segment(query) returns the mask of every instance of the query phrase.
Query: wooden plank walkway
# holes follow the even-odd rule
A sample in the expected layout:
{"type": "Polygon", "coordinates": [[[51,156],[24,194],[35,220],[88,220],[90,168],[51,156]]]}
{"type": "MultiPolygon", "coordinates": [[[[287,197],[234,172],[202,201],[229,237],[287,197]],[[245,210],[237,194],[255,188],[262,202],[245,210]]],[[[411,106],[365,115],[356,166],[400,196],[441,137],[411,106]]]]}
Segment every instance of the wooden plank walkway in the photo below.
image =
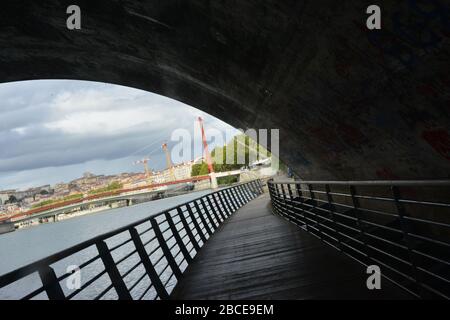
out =
{"type": "Polygon", "coordinates": [[[409,295],[382,278],[382,290],[369,291],[366,287],[367,275],[363,266],[290,223],[271,213],[269,195],[263,195],[242,208],[218,229],[195,258],[174,290],[171,297],[175,299],[346,299],[410,299],[409,295]]]}

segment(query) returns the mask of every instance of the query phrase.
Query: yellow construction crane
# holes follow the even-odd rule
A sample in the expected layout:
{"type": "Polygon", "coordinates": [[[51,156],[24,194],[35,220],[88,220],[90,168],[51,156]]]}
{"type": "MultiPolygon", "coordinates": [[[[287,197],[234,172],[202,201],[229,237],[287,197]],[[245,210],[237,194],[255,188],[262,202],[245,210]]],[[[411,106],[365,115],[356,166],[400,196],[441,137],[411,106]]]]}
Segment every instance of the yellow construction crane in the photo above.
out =
{"type": "Polygon", "coordinates": [[[151,182],[150,180],[151,176],[151,172],[148,166],[149,158],[145,158],[134,162],[133,164],[135,165],[142,164],[144,165],[145,175],[148,181],[151,182]]]}
{"type": "Polygon", "coordinates": [[[169,154],[167,143],[163,143],[162,145],[162,149],[164,150],[166,157],[167,169],[169,170],[170,178],[174,181],[176,180],[174,170],[173,164],[171,160],[170,153],[169,154]]]}

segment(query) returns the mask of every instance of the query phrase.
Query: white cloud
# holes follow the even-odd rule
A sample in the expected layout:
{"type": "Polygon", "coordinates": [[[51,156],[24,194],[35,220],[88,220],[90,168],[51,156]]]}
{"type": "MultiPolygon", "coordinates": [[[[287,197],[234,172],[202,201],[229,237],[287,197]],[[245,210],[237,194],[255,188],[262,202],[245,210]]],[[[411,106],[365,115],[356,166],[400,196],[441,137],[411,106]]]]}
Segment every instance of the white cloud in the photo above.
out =
{"type": "Polygon", "coordinates": [[[102,136],[103,135],[116,135],[126,131],[141,131],[147,125],[152,131],[163,129],[165,124],[163,115],[160,113],[155,113],[145,109],[130,109],[128,110],[93,111],[80,112],[76,112],[69,114],[58,120],[44,124],[45,127],[52,130],[57,130],[67,134],[92,135],[102,136]]]}
{"type": "Polygon", "coordinates": [[[196,120],[198,116],[204,117],[206,130],[213,128],[223,131],[232,128],[223,122],[196,109],[174,100],[137,89],[107,84],[82,81],[58,80],[42,80],[0,84],[0,91],[0,139],[0,189],[19,187],[64,181],[75,178],[91,167],[93,171],[112,173],[138,170],[131,162],[151,153],[153,168],[160,169],[166,165],[160,146],[162,142],[170,142],[171,132],[179,128],[184,128],[192,132],[198,124],[196,120]]]}

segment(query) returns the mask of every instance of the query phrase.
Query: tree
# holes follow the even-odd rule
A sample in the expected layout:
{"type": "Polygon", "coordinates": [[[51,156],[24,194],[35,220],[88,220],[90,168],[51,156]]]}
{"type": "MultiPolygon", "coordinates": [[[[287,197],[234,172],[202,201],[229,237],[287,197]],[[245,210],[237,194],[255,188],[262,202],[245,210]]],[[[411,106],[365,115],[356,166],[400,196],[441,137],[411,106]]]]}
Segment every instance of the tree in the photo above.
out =
{"type": "Polygon", "coordinates": [[[195,164],[192,166],[191,175],[192,176],[198,176],[207,175],[209,172],[207,164],[204,162],[200,163],[202,164],[195,164]]]}
{"type": "Polygon", "coordinates": [[[17,198],[13,195],[10,195],[9,199],[4,203],[6,203],[13,204],[11,203],[16,203],[18,202],[17,198]]]}

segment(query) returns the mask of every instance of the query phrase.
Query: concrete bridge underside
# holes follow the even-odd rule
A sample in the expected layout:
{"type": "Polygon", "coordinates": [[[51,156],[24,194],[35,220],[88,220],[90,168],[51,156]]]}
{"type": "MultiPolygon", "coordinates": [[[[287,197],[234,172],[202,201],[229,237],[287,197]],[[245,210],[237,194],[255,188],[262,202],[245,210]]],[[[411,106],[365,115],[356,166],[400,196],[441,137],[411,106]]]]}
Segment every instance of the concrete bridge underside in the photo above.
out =
{"type": "Polygon", "coordinates": [[[179,100],[209,113],[239,128],[279,128],[281,137],[281,158],[301,177],[307,179],[395,179],[448,178],[450,170],[450,61],[449,57],[450,10],[448,1],[440,0],[430,1],[408,0],[396,1],[380,0],[376,2],[382,9],[382,31],[370,31],[365,28],[367,1],[263,0],[217,1],[195,0],[185,1],[77,0],[82,12],[82,31],[66,30],[66,8],[74,1],[58,0],[39,1],[18,0],[2,2],[0,13],[0,82],[36,79],[74,79],[100,81],[140,88],[179,100]]]}

